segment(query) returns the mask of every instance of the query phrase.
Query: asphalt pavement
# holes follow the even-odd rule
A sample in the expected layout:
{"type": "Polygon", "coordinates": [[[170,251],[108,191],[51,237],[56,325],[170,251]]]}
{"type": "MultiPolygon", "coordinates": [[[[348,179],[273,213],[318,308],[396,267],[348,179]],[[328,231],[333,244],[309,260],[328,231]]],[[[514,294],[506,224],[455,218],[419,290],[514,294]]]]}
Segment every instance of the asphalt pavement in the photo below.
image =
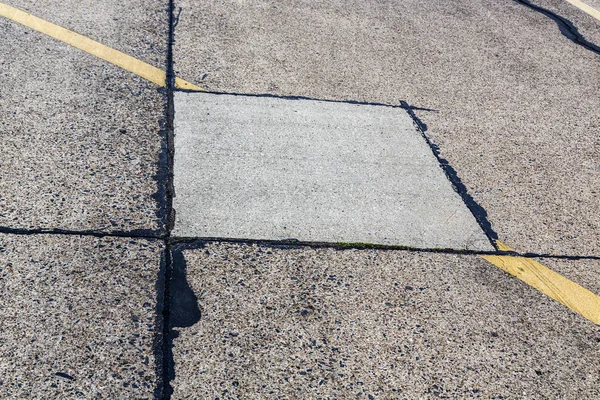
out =
{"type": "MultiPolygon", "coordinates": [[[[7,228],[109,232],[124,231],[164,231],[163,211],[157,197],[163,184],[157,178],[160,172],[159,160],[164,139],[161,130],[165,124],[166,93],[159,91],[156,85],[93,56],[18,24],[2,19],[3,45],[0,50],[2,61],[2,97],[0,101],[3,152],[0,207],[0,226],[7,228]]],[[[31,7],[16,1],[14,5],[81,33],[164,69],[168,32],[166,2],[149,7],[133,3],[128,6],[128,12],[116,1],[104,3],[101,13],[94,3],[65,2],[58,6],[51,2],[31,2],[31,7]],[[121,34],[117,26],[127,28],[121,34]]]]}
{"type": "MultiPolygon", "coordinates": [[[[600,21],[570,0],[434,1],[197,1],[4,1],[0,5],[0,254],[0,398],[154,398],[158,399],[327,398],[600,398],[600,182],[600,21]],[[58,28],[63,27],[93,41],[83,51],[76,45],[82,39],[58,28]],[[159,78],[149,80],[139,69],[153,68],[159,78]],[[117,51],[103,57],[102,44],[117,51]],[[44,25],[12,6],[52,24],[44,25]]],[[[598,0],[584,2],[599,11],[598,0]]]]}

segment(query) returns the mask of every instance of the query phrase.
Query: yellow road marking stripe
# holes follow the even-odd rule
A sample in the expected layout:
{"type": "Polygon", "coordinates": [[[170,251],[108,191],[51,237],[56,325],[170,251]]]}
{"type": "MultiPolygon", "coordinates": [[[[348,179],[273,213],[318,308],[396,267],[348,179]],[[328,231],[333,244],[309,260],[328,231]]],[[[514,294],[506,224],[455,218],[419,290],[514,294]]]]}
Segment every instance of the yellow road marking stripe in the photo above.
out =
{"type": "Polygon", "coordinates": [[[585,12],[598,20],[600,20],[600,11],[579,0],[565,0],[574,6],[585,12]]]}
{"type": "Polygon", "coordinates": [[[176,77],[175,80],[175,87],[179,89],[191,90],[196,91],[202,91],[206,90],[192,83],[191,83],[180,78],[176,77]]]}
{"type": "MultiPolygon", "coordinates": [[[[572,281],[553,271],[547,267],[532,259],[523,257],[507,256],[481,256],[486,260],[508,273],[512,275],[557,301],[591,321],[600,325],[600,296],[595,294],[572,281]]],[[[499,249],[503,251],[513,251],[509,247],[500,242],[497,242],[499,249]]]]}
{"type": "MultiPolygon", "coordinates": [[[[578,313],[593,322],[600,325],[600,297],[532,259],[522,257],[506,256],[481,256],[486,260],[578,313]]],[[[156,84],[164,87],[166,83],[166,73],[162,70],[128,55],[79,34],[46,21],[13,7],[0,3],[0,15],[23,25],[52,37],[136,74],[156,84]]],[[[578,0],[565,0],[596,18],[600,21],[600,12],[578,0]]],[[[177,77],[175,83],[176,88],[201,91],[205,89],[177,77]]],[[[498,241],[498,249],[505,251],[513,251],[509,247],[498,241]]]]}
{"type": "MultiPolygon", "coordinates": [[[[86,37],[64,28],[39,18],[16,8],[0,3],[0,15],[18,23],[45,34],[70,45],[118,66],[154,83],[164,87],[166,84],[166,72],[149,64],[86,37]]],[[[201,91],[204,89],[191,83],[176,77],[175,85],[177,88],[201,91]]]]}

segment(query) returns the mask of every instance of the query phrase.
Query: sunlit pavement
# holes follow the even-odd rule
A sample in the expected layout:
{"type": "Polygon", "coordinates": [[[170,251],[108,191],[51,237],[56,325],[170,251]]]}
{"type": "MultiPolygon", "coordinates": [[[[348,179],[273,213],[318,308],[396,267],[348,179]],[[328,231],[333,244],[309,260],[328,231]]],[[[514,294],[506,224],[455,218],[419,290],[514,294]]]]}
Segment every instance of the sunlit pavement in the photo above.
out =
{"type": "MultiPolygon", "coordinates": [[[[598,140],[600,107],[599,20],[575,0],[421,2],[219,1],[63,1],[10,1],[0,4],[0,115],[0,324],[0,398],[237,398],[599,398],[600,302],[600,146],[598,140]]],[[[597,11],[595,0],[583,3],[597,11]]]]}

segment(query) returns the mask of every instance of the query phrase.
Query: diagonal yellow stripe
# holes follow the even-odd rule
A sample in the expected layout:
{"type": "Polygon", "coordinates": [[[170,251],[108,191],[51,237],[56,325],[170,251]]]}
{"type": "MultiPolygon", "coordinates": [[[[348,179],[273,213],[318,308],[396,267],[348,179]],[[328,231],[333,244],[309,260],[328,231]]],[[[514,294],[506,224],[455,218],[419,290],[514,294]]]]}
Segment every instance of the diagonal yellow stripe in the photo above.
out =
{"type": "MultiPolygon", "coordinates": [[[[591,321],[600,325],[600,296],[597,295],[532,259],[523,257],[505,256],[481,256],[486,260],[508,273],[514,276],[543,293],[557,301],[591,321]]],[[[499,249],[503,251],[513,251],[509,247],[500,242],[497,242],[499,249]]]]}
{"type": "MultiPolygon", "coordinates": [[[[70,45],[118,66],[154,83],[164,87],[166,84],[166,72],[149,64],[86,37],[64,28],[39,18],[16,8],[0,3],[0,15],[37,31],[45,34],[70,45]]],[[[176,88],[201,91],[204,89],[182,79],[176,78],[175,84],[176,88]]]]}
{"type": "Polygon", "coordinates": [[[600,11],[579,0],[565,0],[574,6],[585,12],[598,20],[600,20],[600,11]]]}
{"type": "MultiPolygon", "coordinates": [[[[568,307],[593,322],[600,325],[600,297],[532,259],[522,257],[504,256],[481,256],[486,260],[568,307]]],[[[35,30],[45,34],[136,74],[163,87],[167,84],[165,71],[69,30],[56,25],[13,7],[0,3],[0,15],[35,30]]],[[[566,0],[594,17],[600,20],[600,12],[578,0],[566,0]]],[[[205,89],[177,77],[175,83],[175,88],[200,91],[205,89]]],[[[511,251],[509,247],[497,241],[500,250],[511,251]]]]}
{"type": "Polygon", "coordinates": [[[205,91],[205,89],[194,84],[177,77],[175,79],[175,87],[179,89],[191,90],[196,91],[205,91]]]}

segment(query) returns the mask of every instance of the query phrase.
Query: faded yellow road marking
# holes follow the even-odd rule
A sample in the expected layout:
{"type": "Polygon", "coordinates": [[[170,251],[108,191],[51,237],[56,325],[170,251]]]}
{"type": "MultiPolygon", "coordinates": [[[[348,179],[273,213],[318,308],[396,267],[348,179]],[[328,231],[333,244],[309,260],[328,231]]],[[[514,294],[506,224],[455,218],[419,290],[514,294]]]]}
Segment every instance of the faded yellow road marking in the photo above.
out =
{"type": "MultiPolygon", "coordinates": [[[[39,18],[16,8],[0,3],[0,15],[37,31],[45,34],[70,45],[118,66],[154,83],[161,86],[166,86],[166,72],[149,64],[86,37],[64,28],[39,18]]],[[[176,77],[175,84],[176,88],[201,91],[204,89],[182,79],[176,77]]]]}
{"type": "MultiPolygon", "coordinates": [[[[593,293],[536,261],[530,258],[509,256],[481,256],[486,260],[508,273],[512,275],[557,301],[591,321],[600,325],[600,296],[593,293]]],[[[503,251],[513,251],[509,247],[500,242],[497,242],[499,249],[503,251]]]]}
{"type": "Polygon", "coordinates": [[[579,0],[565,0],[574,6],[585,12],[598,20],[600,20],[600,11],[579,0]]]}
{"type": "MultiPolygon", "coordinates": [[[[506,256],[481,256],[486,260],[568,307],[593,322],[600,325],[600,297],[532,259],[522,257],[506,256]]],[[[162,70],[128,55],[79,34],[46,21],[13,7],[0,3],[0,15],[23,25],[52,37],[136,74],[143,78],[163,87],[166,85],[166,73],[162,70]]],[[[600,16],[599,11],[578,0],[565,0],[599,20],[600,16]]],[[[205,89],[177,77],[175,83],[176,88],[201,91],[205,89]]],[[[509,247],[497,241],[499,250],[512,251],[509,247]]]]}

